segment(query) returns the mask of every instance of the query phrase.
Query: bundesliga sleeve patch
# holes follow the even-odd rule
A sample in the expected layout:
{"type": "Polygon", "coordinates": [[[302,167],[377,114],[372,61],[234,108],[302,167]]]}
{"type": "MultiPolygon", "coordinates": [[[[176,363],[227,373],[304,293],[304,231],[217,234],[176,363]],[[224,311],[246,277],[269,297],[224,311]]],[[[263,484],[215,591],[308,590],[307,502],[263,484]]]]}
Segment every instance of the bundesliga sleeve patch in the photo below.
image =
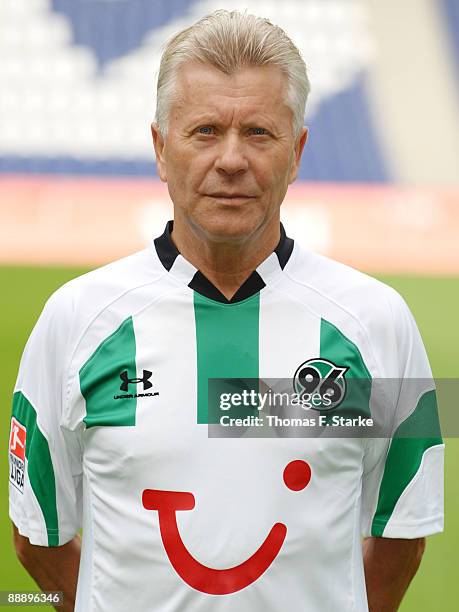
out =
{"type": "Polygon", "coordinates": [[[26,428],[14,417],[11,418],[11,426],[9,442],[10,483],[22,493],[24,489],[25,454],[26,444],[26,428]]]}

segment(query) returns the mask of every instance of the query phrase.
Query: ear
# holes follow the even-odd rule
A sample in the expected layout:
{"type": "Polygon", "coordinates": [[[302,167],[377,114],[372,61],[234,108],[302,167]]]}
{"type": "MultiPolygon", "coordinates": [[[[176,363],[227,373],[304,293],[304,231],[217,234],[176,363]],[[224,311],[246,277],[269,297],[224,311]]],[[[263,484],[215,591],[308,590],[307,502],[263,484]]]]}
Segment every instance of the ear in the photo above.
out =
{"type": "Polygon", "coordinates": [[[308,137],[308,127],[303,127],[301,132],[295,144],[294,153],[294,161],[290,173],[289,180],[289,184],[293,183],[296,180],[302,156],[303,151],[308,137]]]}
{"type": "Polygon", "coordinates": [[[167,182],[166,166],[164,154],[165,147],[165,143],[164,138],[160,132],[157,124],[152,122],[151,127],[153,141],[156,157],[156,162],[158,174],[162,182],[167,182]]]}

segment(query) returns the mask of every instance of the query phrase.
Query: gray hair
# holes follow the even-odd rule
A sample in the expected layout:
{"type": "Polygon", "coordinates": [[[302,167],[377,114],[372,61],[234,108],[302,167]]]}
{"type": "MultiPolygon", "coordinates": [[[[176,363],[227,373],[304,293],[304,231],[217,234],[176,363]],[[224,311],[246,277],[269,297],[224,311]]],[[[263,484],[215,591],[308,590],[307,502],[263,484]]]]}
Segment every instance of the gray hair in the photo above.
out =
{"type": "Polygon", "coordinates": [[[178,68],[186,62],[196,61],[213,66],[226,74],[231,74],[244,67],[253,67],[270,65],[277,66],[286,74],[288,81],[287,98],[286,102],[293,112],[293,127],[295,135],[298,136],[304,124],[305,107],[310,88],[305,64],[298,49],[281,28],[272,24],[268,19],[237,11],[218,10],[204,17],[189,27],[181,31],[170,39],[165,48],[161,60],[158,78],[156,115],[155,120],[162,135],[166,136],[168,121],[169,107],[174,94],[175,82],[178,68]]]}

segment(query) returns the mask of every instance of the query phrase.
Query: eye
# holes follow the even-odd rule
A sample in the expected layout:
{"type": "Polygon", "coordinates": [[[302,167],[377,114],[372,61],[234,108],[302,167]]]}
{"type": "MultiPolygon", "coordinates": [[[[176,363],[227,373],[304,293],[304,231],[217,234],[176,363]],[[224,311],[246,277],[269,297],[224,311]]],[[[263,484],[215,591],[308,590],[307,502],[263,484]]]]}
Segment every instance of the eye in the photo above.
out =
{"type": "Polygon", "coordinates": [[[199,134],[206,135],[211,135],[213,132],[214,128],[211,126],[201,126],[195,131],[199,134]]]}
{"type": "Polygon", "coordinates": [[[250,132],[254,135],[258,136],[262,136],[269,135],[269,131],[264,128],[258,127],[253,127],[255,128],[251,128],[250,132]]]}

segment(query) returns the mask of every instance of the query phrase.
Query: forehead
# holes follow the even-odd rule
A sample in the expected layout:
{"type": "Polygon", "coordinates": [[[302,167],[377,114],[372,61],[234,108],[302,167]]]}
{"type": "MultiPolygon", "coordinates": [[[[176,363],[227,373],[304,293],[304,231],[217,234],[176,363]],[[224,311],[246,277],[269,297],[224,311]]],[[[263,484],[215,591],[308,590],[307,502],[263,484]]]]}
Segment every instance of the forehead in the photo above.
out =
{"type": "Polygon", "coordinates": [[[177,76],[176,87],[176,102],[172,104],[181,110],[178,116],[185,120],[199,114],[238,115],[242,116],[258,113],[276,120],[286,120],[291,119],[291,111],[286,102],[286,98],[288,82],[287,77],[281,69],[275,66],[249,67],[243,68],[232,74],[228,75],[214,67],[195,62],[188,62],[179,67],[177,76]]]}

